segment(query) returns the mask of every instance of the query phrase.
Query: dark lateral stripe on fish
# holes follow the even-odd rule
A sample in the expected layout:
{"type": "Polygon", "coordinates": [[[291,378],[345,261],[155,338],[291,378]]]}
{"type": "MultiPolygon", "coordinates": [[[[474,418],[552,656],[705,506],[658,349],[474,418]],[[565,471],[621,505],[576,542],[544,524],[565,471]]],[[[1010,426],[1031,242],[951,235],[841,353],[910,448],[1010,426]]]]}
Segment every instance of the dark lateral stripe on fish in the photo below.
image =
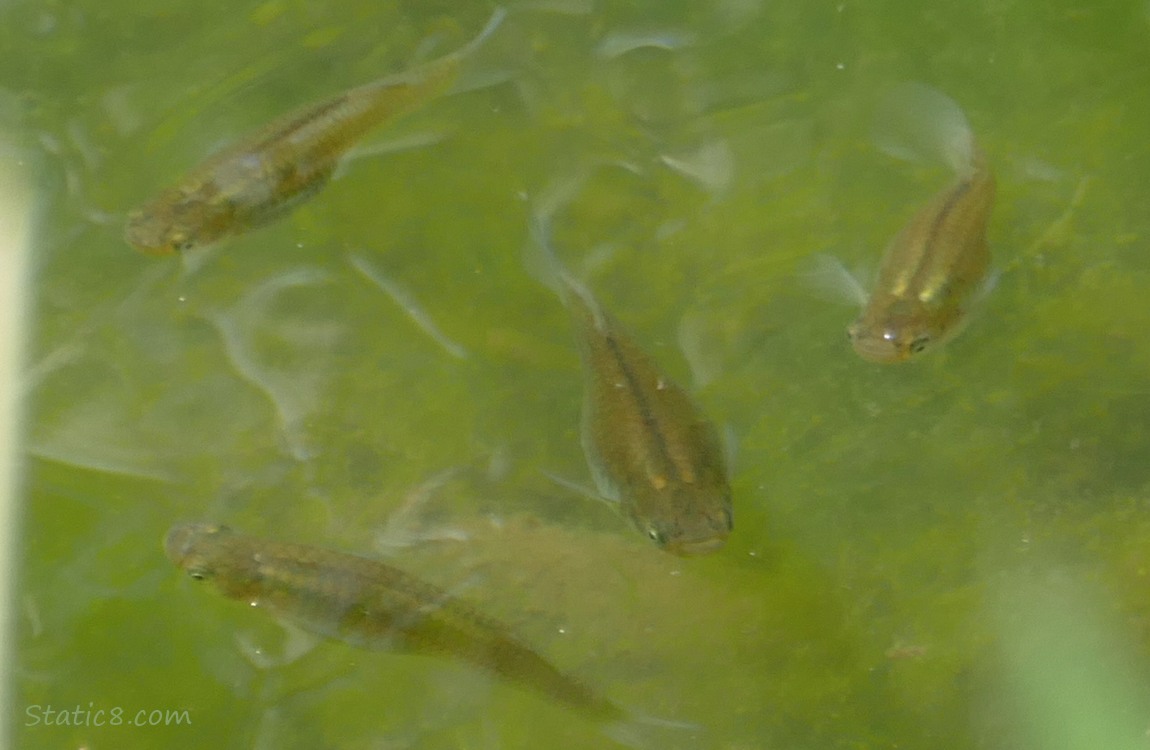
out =
{"type": "MultiPolygon", "coordinates": [[[[299,113],[299,115],[267,135],[264,139],[253,145],[253,150],[264,148],[284,139],[289,133],[301,131],[328,117],[350,102],[352,91],[330,100],[319,103],[306,111],[299,113]]],[[[326,127],[330,127],[329,123],[326,127]]]]}
{"type": "Polygon", "coordinates": [[[620,349],[615,336],[610,331],[604,330],[604,336],[605,340],[614,357],[616,364],[627,380],[628,392],[635,402],[641,418],[653,437],[653,441],[660,456],[676,475],[680,481],[690,481],[682,477],[677,463],[674,459],[666,440],[659,420],[655,417],[648,401],[644,395],[641,385],[628,364],[620,349]]]}
{"type": "MultiPolygon", "coordinates": [[[[973,177],[955,186],[945,202],[938,212],[925,239],[922,248],[921,258],[925,260],[930,257],[948,219],[959,202],[969,191],[973,183],[973,177]]],[[[916,281],[925,264],[920,264],[920,268],[916,269],[914,276],[916,281]]]]}
{"type": "Polygon", "coordinates": [[[956,186],[940,210],[928,233],[927,240],[923,247],[928,249],[933,247],[943,226],[960,199],[969,191],[972,185],[973,179],[969,179],[956,186]]]}

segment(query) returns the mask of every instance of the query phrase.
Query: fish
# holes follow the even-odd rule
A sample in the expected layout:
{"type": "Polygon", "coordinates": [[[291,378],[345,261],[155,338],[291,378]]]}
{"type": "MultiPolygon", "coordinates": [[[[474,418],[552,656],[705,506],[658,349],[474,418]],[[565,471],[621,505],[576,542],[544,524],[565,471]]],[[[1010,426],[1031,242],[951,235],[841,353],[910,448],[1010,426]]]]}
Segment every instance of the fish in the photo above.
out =
{"type": "Polygon", "coordinates": [[[991,258],[986,233],[994,202],[996,181],[985,154],[977,143],[961,108],[945,94],[921,84],[904,84],[889,94],[887,109],[897,126],[911,131],[888,146],[901,157],[925,149],[941,155],[955,172],[955,180],[923,206],[890,242],[881,260],[878,277],[859,317],[848,327],[848,337],[857,355],[876,364],[903,362],[941,344],[959,332],[973,305],[986,291],[991,258]]]}
{"type": "Polygon", "coordinates": [[[630,713],[559,670],[514,636],[506,625],[477,611],[472,605],[397,568],[372,559],[316,547],[248,536],[218,524],[199,522],[172,526],[163,544],[167,556],[193,580],[209,582],[223,596],[257,607],[314,634],[359,648],[459,659],[509,682],[537,692],[596,721],[623,727],[630,713]]]}
{"type": "Polygon", "coordinates": [[[551,249],[545,218],[537,214],[532,221],[533,246],[542,258],[528,258],[547,284],[555,289],[569,312],[578,341],[584,379],[580,441],[597,490],[604,498],[617,502],[636,528],[666,552],[682,556],[704,555],[721,549],[733,529],[732,496],[724,452],[718,432],[689,394],[665,374],[615,317],[603,308],[587,288],[561,266],[551,249]]]}
{"type": "Polygon", "coordinates": [[[506,16],[505,8],[496,9],[481,32],[471,42],[454,52],[408,71],[391,75],[281,116],[251,135],[210,156],[176,184],[128,213],[124,236],[128,243],[146,254],[167,255],[206,246],[281,218],[318,193],[328,183],[345,153],[376,126],[412,112],[449,89],[457,79],[461,62],[490,36],[506,16]]]}

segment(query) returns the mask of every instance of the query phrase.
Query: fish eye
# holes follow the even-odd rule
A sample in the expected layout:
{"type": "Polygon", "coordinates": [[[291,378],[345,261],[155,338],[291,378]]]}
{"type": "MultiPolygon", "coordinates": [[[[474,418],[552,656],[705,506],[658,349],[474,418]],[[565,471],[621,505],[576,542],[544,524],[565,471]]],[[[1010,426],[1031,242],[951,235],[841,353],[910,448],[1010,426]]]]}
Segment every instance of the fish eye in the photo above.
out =
{"type": "Polygon", "coordinates": [[[190,578],[197,581],[205,580],[208,576],[208,572],[204,569],[197,567],[193,568],[189,568],[187,572],[190,578]]]}
{"type": "Polygon", "coordinates": [[[909,345],[909,351],[913,354],[921,353],[926,348],[930,342],[930,335],[923,334],[915,338],[909,345]]]}
{"type": "Polygon", "coordinates": [[[656,528],[650,526],[647,530],[647,534],[650,539],[660,546],[665,545],[666,541],[665,535],[656,528]]]}
{"type": "Polygon", "coordinates": [[[185,231],[174,231],[168,238],[168,247],[174,252],[182,252],[190,249],[194,244],[191,237],[185,231]]]}

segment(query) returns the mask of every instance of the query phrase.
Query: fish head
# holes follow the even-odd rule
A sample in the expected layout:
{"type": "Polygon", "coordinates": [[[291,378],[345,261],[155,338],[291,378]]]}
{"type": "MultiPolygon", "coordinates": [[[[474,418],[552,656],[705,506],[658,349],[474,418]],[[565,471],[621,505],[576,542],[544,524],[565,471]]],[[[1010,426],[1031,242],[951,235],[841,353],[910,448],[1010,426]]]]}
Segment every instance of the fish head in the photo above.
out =
{"type": "Polygon", "coordinates": [[[200,196],[187,194],[179,190],[173,190],[165,193],[155,200],[128,212],[124,236],[128,243],[143,252],[152,255],[168,255],[189,250],[196,246],[204,243],[205,215],[205,204],[200,196]]]}
{"type": "Polygon", "coordinates": [[[211,581],[222,587],[230,587],[239,584],[235,572],[242,566],[237,566],[231,558],[235,551],[226,541],[236,535],[229,527],[208,523],[194,523],[174,526],[166,535],[164,545],[166,555],[195,581],[211,581]]]}
{"type": "Polygon", "coordinates": [[[848,337],[856,353],[865,360],[877,363],[893,363],[905,361],[927,350],[942,337],[941,325],[923,310],[895,305],[875,313],[868,310],[848,327],[848,337]]]}
{"type": "Polygon", "coordinates": [[[674,489],[675,497],[659,504],[663,511],[657,514],[636,515],[633,520],[638,529],[663,550],[679,556],[696,556],[714,552],[724,545],[733,527],[733,521],[729,487],[705,488],[692,485],[686,485],[674,489]]]}

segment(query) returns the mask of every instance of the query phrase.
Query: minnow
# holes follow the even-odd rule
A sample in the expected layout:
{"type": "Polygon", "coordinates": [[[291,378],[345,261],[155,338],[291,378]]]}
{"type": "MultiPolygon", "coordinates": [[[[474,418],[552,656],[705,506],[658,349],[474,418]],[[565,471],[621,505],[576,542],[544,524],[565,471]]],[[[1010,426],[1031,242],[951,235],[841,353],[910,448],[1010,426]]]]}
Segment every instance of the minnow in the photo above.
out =
{"type": "Polygon", "coordinates": [[[940,92],[925,86],[908,84],[894,91],[895,104],[903,111],[899,118],[920,118],[920,137],[933,142],[925,145],[942,152],[958,177],[955,182],[940,192],[916,214],[889,245],[882,259],[877,281],[859,317],[847,329],[854,350],[865,359],[880,363],[901,362],[930,348],[957,333],[980,289],[984,290],[990,260],[986,229],[995,198],[995,179],[981,148],[976,144],[968,122],[958,105],[940,92]]]}
{"type": "Polygon", "coordinates": [[[330,180],[344,154],[366,134],[384,122],[412,112],[455,84],[461,62],[493,34],[507,13],[499,7],[476,38],[459,50],[412,70],[389,76],[303,107],[277,119],[250,136],[218,152],[190,171],[178,185],[162,191],[155,199],[129,212],[125,232],[126,241],[145,253],[163,255],[207,245],[278,219],[318,193],[330,180]]]}
{"type": "Polygon", "coordinates": [[[222,595],[263,609],[310,632],[360,648],[455,658],[546,696],[597,721],[613,724],[629,717],[626,711],[557,669],[510,633],[505,625],[481,613],[467,603],[396,568],[371,559],[315,547],[262,539],[238,533],[227,527],[203,522],[173,526],[163,542],[167,556],[194,580],[210,582],[222,595]]]}
{"type": "Polygon", "coordinates": [[[582,446],[599,494],[618,503],[637,528],[665,551],[680,555],[698,555],[716,551],[724,545],[733,527],[732,499],[724,453],[717,431],[686,391],[667,376],[612,315],[606,312],[585,286],[570,276],[552,252],[543,218],[536,215],[532,225],[533,242],[541,257],[544,281],[555,288],[570,313],[578,340],[585,380],[582,416],[582,446]]]}

